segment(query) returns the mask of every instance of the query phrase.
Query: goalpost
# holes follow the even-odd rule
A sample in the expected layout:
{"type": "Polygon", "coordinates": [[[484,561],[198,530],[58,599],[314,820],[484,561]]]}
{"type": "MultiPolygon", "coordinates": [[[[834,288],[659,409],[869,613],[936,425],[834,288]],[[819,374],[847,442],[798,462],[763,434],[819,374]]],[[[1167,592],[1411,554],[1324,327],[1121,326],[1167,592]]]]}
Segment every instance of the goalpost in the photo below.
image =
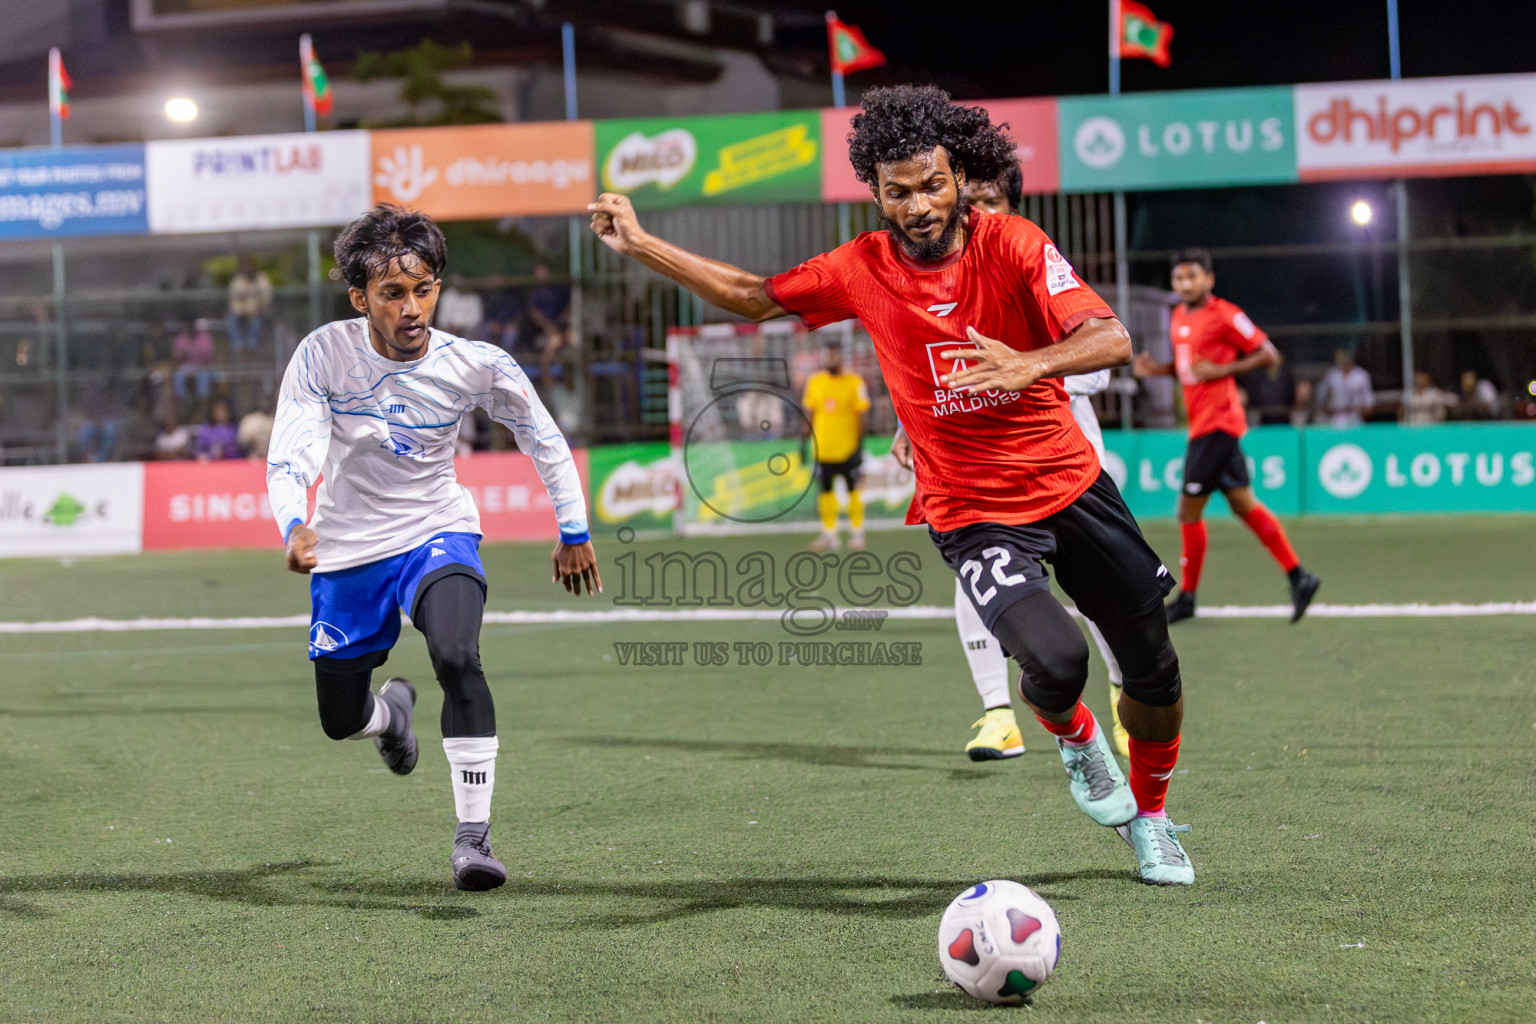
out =
{"type": "Polygon", "coordinates": [[[866,527],[900,526],[913,493],[913,474],[899,467],[888,452],[896,421],[870,338],[856,319],[810,331],[797,317],[761,323],[727,323],[669,330],[667,340],[670,438],[680,495],[673,526],[679,534],[786,532],[809,532],[817,527],[814,441],[801,402],[806,379],[822,365],[822,346],[830,338],[842,343],[844,370],[863,376],[872,406],[867,414],[861,489],[867,512],[866,527]]]}

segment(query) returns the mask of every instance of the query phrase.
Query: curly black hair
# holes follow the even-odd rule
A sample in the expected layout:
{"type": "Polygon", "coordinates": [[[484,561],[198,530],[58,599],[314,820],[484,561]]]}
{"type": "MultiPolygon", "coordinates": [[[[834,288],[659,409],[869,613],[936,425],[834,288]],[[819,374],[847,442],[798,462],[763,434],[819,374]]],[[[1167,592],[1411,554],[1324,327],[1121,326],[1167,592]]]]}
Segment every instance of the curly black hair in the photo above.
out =
{"type": "Polygon", "coordinates": [[[848,138],[850,158],[858,180],[875,187],[878,164],[909,159],[918,153],[940,146],[946,149],[953,167],[963,168],[967,176],[983,180],[996,179],[1016,162],[1015,143],[1004,133],[1008,125],[993,125],[984,108],[952,105],[946,91],[930,85],[902,85],[874,89],[863,95],[861,112],[853,117],[848,138]]]}
{"type": "Polygon", "coordinates": [[[413,255],[435,278],[441,275],[447,264],[447,245],[442,231],[429,216],[386,203],[377,206],[348,225],[336,239],[333,249],[338,269],[350,287],[365,289],[370,279],[386,272],[392,261],[413,255]]]}

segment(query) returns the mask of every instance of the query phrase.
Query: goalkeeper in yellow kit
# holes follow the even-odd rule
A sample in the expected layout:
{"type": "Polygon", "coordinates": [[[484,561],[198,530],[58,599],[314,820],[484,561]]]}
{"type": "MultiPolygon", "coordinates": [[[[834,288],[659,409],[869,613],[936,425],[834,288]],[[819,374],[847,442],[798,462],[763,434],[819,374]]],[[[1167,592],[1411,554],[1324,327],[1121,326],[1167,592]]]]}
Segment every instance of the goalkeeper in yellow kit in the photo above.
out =
{"type": "Polygon", "coordinates": [[[863,503],[858,488],[861,465],[865,413],[871,405],[863,378],[857,374],[844,372],[842,345],[837,339],[828,339],[823,350],[823,368],[807,378],[802,404],[810,418],[819,486],[818,508],[823,530],[810,546],[815,552],[839,547],[837,524],[839,505],[833,486],[836,477],[843,477],[848,491],[849,547],[857,550],[865,547],[863,503]]]}

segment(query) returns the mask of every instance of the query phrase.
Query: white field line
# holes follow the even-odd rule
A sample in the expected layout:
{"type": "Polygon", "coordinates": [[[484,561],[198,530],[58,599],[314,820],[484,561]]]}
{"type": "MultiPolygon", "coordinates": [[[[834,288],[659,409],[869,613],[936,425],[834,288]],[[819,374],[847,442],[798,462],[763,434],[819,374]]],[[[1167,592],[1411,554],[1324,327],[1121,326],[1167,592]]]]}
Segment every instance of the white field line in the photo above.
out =
{"type": "MultiPolygon", "coordinates": [[[[306,628],[311,620],[305,615],[219,618],[207,617],[118,619],[92,618],[34,622],[0,622],[0,634],[14,634],[306,628]]],[[[785,613],[782,609],[639,609],[611,608],[589,610],[489,611],[484,614],[484,623],[517,625],[646,622],[735,621],[779,621],[785,613]]],[[[1306,613],[1312,618],[1474,617],[1514,615],[1536,615],[1536,602],[1509,602],[1426,604],[1313,604],[1306,613]]],[[[1233,606],[1200,607],[1197,617],[1232,619],[1265,618],[1290,618],[1290,605],[1233,606]]],[[[952,605],[857,610],[883,612],[891,619],[930,620],[953,619],[952,605]]],[[[807,617],[816,613],[808,609],[800,614],[807,617]]]]}

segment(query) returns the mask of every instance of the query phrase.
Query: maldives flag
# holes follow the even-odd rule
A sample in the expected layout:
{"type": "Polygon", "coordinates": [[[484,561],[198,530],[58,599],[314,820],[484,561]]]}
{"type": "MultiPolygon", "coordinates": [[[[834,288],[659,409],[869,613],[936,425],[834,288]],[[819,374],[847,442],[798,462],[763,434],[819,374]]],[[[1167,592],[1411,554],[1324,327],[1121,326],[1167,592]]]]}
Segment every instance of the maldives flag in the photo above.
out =
{"type": "Polygon", "coordinates": [[[69,91],[72,87],[72,82],[63,65],[59,48],[51,48],[49,55],[49,98],[50,112],[59,119],[66,119],[70,116],[69,91]]]}
{"type": "Polygon", "coordinates": [[[315,55],[310,36],[304,33],[300,41],[303,84],[306,97],[317,115],[329,115],[333,108],[333,93],[326,73],[315,55]]]}
{"type": "Polygon", "coordinates": [[[843,23],[829,12],[826,17],[831,68],[835,73],[847,74],[884,65],[887,61],[884,53],[871,45],[857,27],[843,23]]]}
{"type": "Polygon", "coordinates": [[[1174,32],[1171,25],[1159,21],[1145,5],[1134,0],[1120,0],[1120,30],[1118,34],[1119,55],[1126,58],[1137,57],[1150,59],[1160,67],[1170,66],[1169,45],[1174,32]]]}

